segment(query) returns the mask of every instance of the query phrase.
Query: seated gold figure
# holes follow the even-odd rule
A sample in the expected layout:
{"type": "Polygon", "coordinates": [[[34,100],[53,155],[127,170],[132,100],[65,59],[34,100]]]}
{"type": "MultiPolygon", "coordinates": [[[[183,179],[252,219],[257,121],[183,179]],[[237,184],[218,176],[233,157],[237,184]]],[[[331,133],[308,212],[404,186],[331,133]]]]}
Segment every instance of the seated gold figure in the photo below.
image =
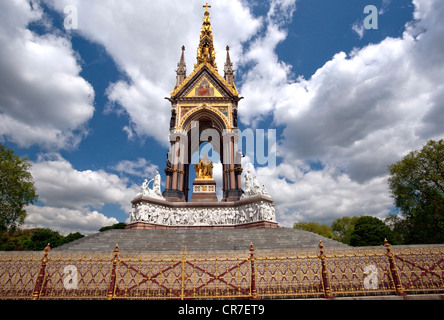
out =
{"type": "Polygon", "coordinates": [[[196,170],[196,178],[199,179],[212,179],[213,169],[213,165],[211,160],[207,158],[207,154],[204,154],[204,158],[194,165],[194,169],[196,170]]]}

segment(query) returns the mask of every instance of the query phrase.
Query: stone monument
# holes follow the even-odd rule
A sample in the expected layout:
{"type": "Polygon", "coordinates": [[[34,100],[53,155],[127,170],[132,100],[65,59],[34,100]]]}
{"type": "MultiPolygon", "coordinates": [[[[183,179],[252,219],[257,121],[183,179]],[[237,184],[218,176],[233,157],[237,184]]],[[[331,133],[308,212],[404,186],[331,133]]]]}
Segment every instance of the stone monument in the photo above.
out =
{"type": "Polygon", "coordinates": [[[248,172],[245,173],[245,190],[242,190],[242,168],[237,144],[239,139],[237,122],[238,103],[241,99],[235,85],[235,78],[228,45],[226,49],[226,59],[223,76],[219,74],[216,63],[209,9],[212,6],[206,5],[194,69],[187,77],[183,45],[176,73],[176,84],[170,96],[166,98],[171,104],[170,132],[169,137],[171,146],[167,156],[165,190],[161,192],[161,178],[158,172],[152,180],[145,179],[139,192],[133,200],[127,229],[228,228],[276,228],[275,211],[272,198],[268,194],[264,187],[259,184],[257,177],[248,172]],[[210,143],[214,152],[220,155],[220,161],[222,165],[222,198],[219,202],[216,193],[216,181],[213,175],[213,164],[206,154],[192,167],[196,172],[196,178],[192,183],[192,194],[189,198],[190,167],[192,155],[199,151],[199,146],[205,142],[210,143]],[[152,181],[154,186],[148,187],[152,181]]]}

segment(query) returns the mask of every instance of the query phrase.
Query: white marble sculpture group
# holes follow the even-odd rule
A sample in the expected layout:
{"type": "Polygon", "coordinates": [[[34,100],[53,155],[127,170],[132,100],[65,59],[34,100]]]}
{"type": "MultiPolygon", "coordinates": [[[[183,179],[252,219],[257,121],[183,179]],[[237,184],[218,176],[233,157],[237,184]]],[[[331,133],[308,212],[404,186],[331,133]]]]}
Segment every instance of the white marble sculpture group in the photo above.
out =
{"type": "MultiPolygon", "coordinates": [[[[245,190],[240,202],[235,206],[223,206],[193,207],[184,207],[159,204],[146,201],[137,202],[133,206],[130,213],[130,223],[140,221],[165,225],[193,226],[206,225],[230,225],[246,223],[265,220],[275,222],[275,211],[273,203],[260,198],[256,201],[244,201],[244,199],[259,195],[268,195],[267,190],[259,185],[257,178],[248,171],[245,175],[245,190]]],[[[156,171],[155,177],[149,181],[145,179],[137,196],[165,200],[160,189],[160,174],[156,171]],[[148,186],[153,180],[153,186],[152,190],[148,186]]]]}
{"type": "Polygon", "coordinates": [[[249,197],[256,195],[269,195],[264,186],[261,187],[256,176],[251,174],[248,170],[245,174],[245,190],[242,196],[241,195],[241,199],[249,197]]]}
{"type": "Polygon", "coordinates": [[[140,195],[154,198],[159,199],[166,199],[162,196],[161,187],[161,177],[158,171],[156,171],[156,174],[154,178],[149,181],[145,179],[141,187],[140,193],[137,194],[137,196],[141,196],[140,195]],[[150,190],[149,185],[152,181],[153,183],[153,188],[151,189],[150,190]]]}
{"type": "Polygon", "coordinates": [[[235,207],[209,207],[205,208],[187,207],[176,208],[172,207],[145,202],[141,202],[133,206],[130,215],[130,222],[142,221],[156,224],[169,225],[194,226],[203,225],[232,225],[264,220],[269,221],[275,221],[275,213],[273,204],[264,200],[235,207]]]}

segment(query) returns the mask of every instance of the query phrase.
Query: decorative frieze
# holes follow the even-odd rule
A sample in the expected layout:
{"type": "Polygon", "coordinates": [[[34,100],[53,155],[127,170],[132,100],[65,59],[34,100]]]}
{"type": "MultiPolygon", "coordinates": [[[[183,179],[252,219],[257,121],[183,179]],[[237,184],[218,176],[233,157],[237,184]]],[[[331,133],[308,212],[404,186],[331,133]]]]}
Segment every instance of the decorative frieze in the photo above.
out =
{"type": "Polygon", "coordinates": [[[138,199],[133,200],[133,206],[130,213],[130,223],[139,221],[157,224],[175,226],[197,226],[220,225],[232,225],[260,221],[268,221],[275,222],[275,210],[272,201],[263,196],[260,196],[255,199],[250,198],[249,201],[244,200],[239,201],[234,205],[229,206],[218,203],[212,206],[207,206],[173,205],[165,201],[150,201],[150,199],[138,199]]]}

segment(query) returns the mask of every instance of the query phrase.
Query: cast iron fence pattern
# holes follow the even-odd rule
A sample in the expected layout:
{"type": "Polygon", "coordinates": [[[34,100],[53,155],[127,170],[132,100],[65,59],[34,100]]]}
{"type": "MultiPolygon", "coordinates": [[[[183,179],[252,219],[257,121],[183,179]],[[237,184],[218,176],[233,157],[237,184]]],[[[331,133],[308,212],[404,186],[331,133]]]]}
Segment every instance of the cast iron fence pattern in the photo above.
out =
{"type": "Polygon", "coordinates": [[[43,254],[34,252],[12,253],[0,253],[0,299],[109,299],[203,299],[234,298],[249,299],[333,297],[346,296],[440,293],[444,292],[444,246],[402,248],[397,246],[394,251],[386,240],[383,248],[355,248],[325,252],[323,244],[319,242],[319,251],[305,251],[290,253],[256,253],[252,243],[249,252],[199,255],[185,252],[173,255],[120,254],[117,244],[113,254],[71,254],[59,252],[51,252],[48,244],[43,254]]]}

